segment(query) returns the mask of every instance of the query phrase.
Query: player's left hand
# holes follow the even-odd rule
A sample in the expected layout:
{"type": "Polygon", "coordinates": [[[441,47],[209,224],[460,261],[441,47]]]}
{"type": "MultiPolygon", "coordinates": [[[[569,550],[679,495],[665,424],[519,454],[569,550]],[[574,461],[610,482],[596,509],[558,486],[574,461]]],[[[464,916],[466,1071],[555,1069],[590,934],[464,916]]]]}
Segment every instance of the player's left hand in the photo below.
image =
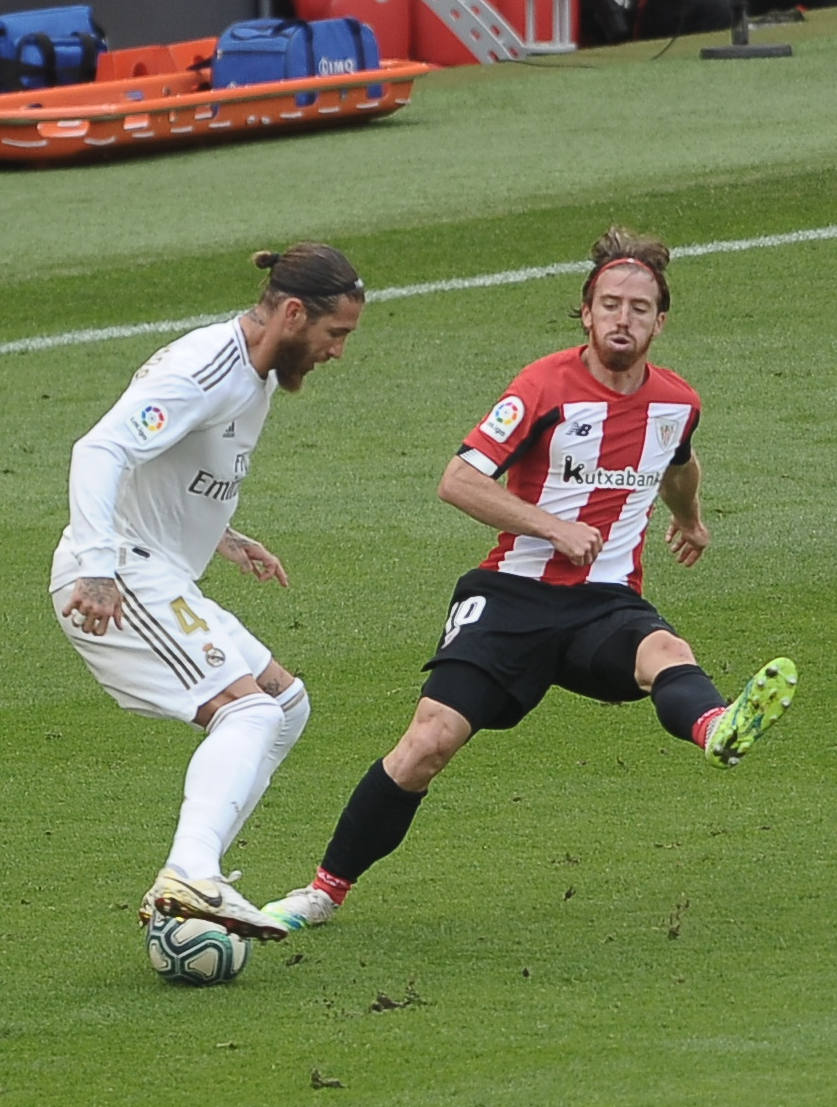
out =
{"type": "Polygon", "coordinates": [[[679,522],[673,517],[667,529],[665,539],[671,551],[675,556],[678,562],[686,567],[690,567],[698,561],[709,544],[710,540],[709,531],[701,521],[687,525],[679,522]]]}
{"type": "Polygon", "coordinates": [[[288,576],[279,558],[270,551],[261,543],[228,528],[217,548],[217,552],[238,566],[242,573],[252,573],[260,583],[275,579],[284,587],[288,587],[288,576]]]}
{"type": "Polygon", "coordinates": [[[253,573],[261,583],[273,579],[277,580],[283,587],[288,587],[288,577],[280,559],[260,543],[252,541],[240,549],[240,555],[237,561],[240,566],[242,573],[253,573]]]}

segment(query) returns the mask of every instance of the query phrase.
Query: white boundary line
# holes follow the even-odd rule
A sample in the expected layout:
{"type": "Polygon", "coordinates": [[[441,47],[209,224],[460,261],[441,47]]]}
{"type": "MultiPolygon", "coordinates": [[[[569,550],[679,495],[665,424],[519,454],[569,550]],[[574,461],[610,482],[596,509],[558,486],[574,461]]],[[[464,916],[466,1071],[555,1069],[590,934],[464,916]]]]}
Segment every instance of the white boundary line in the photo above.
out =
{"type": "MultiPolygon", "coordinates": [[[[223,315],[200,315],[179,319],[95,329],[87,329],[46,336],[16,340],[0,344],[0,355],[31,352],[132,337],[147,334],[180,333],[228,318],[237,312],[229,312],[223,315]]],[[[578,261],[478,275],[468,278],[458,278],[369,291],[366,302],[373,303],[437,293],[516,284],[548,277],[584,273],[589,269],[589,261],[578,261]]],[[[673,258],[685,258],[739,252],[811,242],[837,239],[837,223],[823,227],[736,240],[723,240],[674,248],[671,252],[673,258]]]]}

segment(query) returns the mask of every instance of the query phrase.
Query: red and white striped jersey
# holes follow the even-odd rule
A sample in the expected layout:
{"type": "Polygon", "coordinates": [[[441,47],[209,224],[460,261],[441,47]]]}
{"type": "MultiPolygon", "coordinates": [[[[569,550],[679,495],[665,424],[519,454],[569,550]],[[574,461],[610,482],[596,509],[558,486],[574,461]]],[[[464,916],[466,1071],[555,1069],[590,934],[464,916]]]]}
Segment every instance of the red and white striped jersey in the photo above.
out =
{"type": "Polygon", "coordinates": [[[659,486],[668,465],[685,463],[691,456],[690,440],[699,420],[700,400],[695,390],[671,370],[648,364],[646,380],[637,391],[627,396],[613,391],[593,378],[581,358],[584,345],[549,355],[523,368],[485,418],[468,434],[458,456],[493,479],[507,474],[507,488],[521,498],[564,520],[583,522],[600,529],[604,545],[592,566],[574,566],[545,539],[503,532],[481,567],[564,586],[591,582],[624,584],[641,593],[643,549],[647,527],[659,486]]]}

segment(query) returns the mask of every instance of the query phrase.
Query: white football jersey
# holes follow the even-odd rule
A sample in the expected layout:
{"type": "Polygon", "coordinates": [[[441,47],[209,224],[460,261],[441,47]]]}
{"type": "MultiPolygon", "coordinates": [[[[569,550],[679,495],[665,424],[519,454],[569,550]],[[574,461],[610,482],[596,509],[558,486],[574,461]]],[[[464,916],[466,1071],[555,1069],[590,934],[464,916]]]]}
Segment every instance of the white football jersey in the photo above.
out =
{"type": "Polygon", "coordinates": [[[114,577],[120,547],[129,544],[162,556],[170,566],[195,580],[203,573],[236,509],[240,485],[247,472],[277,384],[274,373],[261,379],[250,361],[239,319],[197,329],[158,351],[137,371],[127,389],[108,412],[73,447],[70,474],[70,521],[55,553],[50,587],[52,591],[79,577],[114,577]]]}

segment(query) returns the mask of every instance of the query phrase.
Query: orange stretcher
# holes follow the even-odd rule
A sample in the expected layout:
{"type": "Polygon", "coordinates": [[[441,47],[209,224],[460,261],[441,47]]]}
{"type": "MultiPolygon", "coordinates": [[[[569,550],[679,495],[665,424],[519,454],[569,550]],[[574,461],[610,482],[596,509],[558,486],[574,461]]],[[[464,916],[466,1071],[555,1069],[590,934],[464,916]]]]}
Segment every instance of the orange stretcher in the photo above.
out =
{"type": "Polygon", "coordinates": [[[220,89],[211,89],[211,60],[217,39],[210,38],[105,52],[99,56],[96,79],[88,83],[0,93],[0,162],[31,164],[70,163],[100,159],[108,155],[171,149],[192,143],[271,136],[290,130],[348,124],[391,114],[409,103],[413,80],[435,67],[419,62],[384,58],[377,69],[332,76],[300,78],[220,89]]]}

